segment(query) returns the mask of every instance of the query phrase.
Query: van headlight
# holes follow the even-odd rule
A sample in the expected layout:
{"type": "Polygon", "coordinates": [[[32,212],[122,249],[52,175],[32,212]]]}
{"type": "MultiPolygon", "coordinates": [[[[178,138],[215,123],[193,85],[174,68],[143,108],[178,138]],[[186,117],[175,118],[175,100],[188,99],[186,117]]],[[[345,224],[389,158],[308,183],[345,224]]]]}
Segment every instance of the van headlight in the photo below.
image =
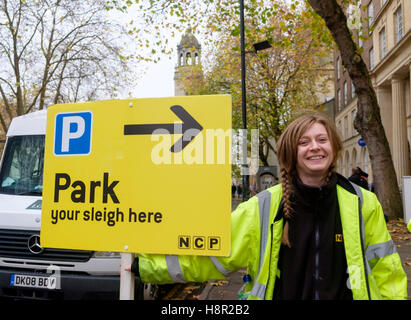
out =
{"type": "Polygon", "coordinates": [[[120,253],[118,252],[113,252],[99,251],[95,251],[92,256],[92,258],[120,258],[120,253]]]}

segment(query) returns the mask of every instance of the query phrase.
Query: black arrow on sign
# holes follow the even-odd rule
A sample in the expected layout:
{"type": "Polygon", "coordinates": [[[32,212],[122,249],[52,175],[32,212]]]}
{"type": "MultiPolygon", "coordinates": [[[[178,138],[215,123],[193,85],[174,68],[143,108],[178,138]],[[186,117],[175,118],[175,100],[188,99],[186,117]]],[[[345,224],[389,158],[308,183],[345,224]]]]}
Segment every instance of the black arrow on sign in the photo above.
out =
{"type": "Polygon", "coordinates": [[[175,105],[170,108],[172,112],[176,115],[182,120],[182,124],[180,125],[172,123],[166,124],[138,124],[124,125],[124,135],[142,135],[163,134],[167,133],[172,134],[184,134],[170,149],[171,152],[179,152],[183,150],[199,133],[203,128],[181,105],[175,105]]]}

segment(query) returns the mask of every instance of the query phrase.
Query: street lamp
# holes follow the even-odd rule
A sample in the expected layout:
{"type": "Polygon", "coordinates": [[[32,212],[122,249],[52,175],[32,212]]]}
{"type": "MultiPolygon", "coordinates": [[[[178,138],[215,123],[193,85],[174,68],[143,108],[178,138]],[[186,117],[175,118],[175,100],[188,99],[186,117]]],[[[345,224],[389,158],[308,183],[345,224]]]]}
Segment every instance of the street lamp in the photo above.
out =
{"type": "MultiPolygon", "coordinates": [[[[245,83],[246,76],[245,57],[246,53],[245,48],[244,18],[244,0],[240,0],[240,36],[241,58],[241,72],[242,112],[242,117],[243,131],[245,135],[243,138],[243,159],[242,164],[244,170],[247,165],[247,128],[246,105],[246,81],[245,83]]],[[[249,186],[249,176],[242,169],[242,187],[243,191],[242,196],[242,200],[244,201],[248,198],[249,186]]],[[[254,49],[254,53],[266,49],[271,48],[270,43],[266,40],[264,41],[253,44],[254,49]]]]}
{"type": "Polygon", "coordinates": [[[259,51],[261,51],[272,47],[268,41],[266,40],[253,44],[255,54],[256,53],[259,51]]]}

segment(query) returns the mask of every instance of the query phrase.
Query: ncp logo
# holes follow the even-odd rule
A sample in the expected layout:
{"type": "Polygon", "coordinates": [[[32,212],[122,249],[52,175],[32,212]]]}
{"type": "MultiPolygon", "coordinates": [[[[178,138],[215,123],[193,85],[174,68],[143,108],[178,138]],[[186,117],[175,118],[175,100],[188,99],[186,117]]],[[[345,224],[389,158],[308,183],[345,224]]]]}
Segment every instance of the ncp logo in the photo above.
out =
{"type": "Polygon", "coordinates": [[[55,120],[54,152],[55,155],[61,156],[65,155],[69,156],[76,155],[88,155],[91,151],[91,144],[92,116],[92,112],[88,111],[81,112],[57,113],[55,120]]]}

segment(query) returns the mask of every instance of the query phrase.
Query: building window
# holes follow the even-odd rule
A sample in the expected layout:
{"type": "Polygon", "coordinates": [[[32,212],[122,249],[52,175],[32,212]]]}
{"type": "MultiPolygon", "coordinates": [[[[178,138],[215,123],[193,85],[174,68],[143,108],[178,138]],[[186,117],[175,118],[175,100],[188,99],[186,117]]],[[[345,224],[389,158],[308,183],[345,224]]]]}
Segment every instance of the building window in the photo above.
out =
{"type": "Polygon", "coordinates": [[[362,29],[360,29],[358,33],[358,42],[360,49],[363,45],[362,34],[362,29]]]}
{"type": "Polygon", "coordinates": [[[344,93],[344,105],[346,106],[348,103],[348,86],[346,81],[344,81],[343,89],[344,93]]]}
{"type": "Polygon", "coordinates": [[[410,79],[408,79],[405,86],[405,97],[406,115],[407,117],[410,116],[410,79]]]}
{"type": "Polygon", "coordinates": [[[354,148],[352,157],[353,167],[355,167],[359,166],[358,162],[358,158],[356,149],[354,148]]]}
{"type": "Polygon", "coordinates": [[[395,23],[395,40],[397,44],[402,38],[403,36],[402,29],[403,31],[402,13],[401,7],[400,7],[395,11],[394,15],[395,23]]]}
{"type": "Polygon", "coordinates": [[[348,129],[348,116],[345,116],[344,119],[344,139],[348,139],[349,138],[348,129]]]}
{"type": "Polygon", "coordinates": [[[340,111],[341,111],[342,107],[341,109],[341,92],[339,88],[337,91],[337,110],[340,111]]]}
{"type": "Polygon", "coordinates": [[[371,71],[374,67],[374,51],[372,47],[369,52],[369,61],[370,69],[371,71]]]}
{"type": "Polygon", "coordinates": [[[369,21],[368,19],[368,27],[372,27],[371,26],[374,20],[374,14],[373,3],[371,0],[370,2],[367,9],[368,17],[369,21]]]}
{"type": "Polygon", "coordinates": [[[351,81],[351,94],[352,98],[354,98],[356,94],[355,91],[355,87],[353,81],[351,81]]]}
{"type": "Polygon", "coordinates": [[[346,175],[347,177],[351,175],[350,160],[349,154],[347,150],[346,155],[345,169],[346,175]]]}
{"type": "Polygon", "coordinates": [[[337,79],[340,79],[341,68],[340,67],[340,59],[341,58],[337,57],[336,65],[337,73],[337,79]]]}
{"type": "Polygon", "coordinates": [[[379,33],[380,55],[380,60],[381,60],[385,57],[387,52],[386,49],[386,37],[385,26],[384,29],[383,27],[379,33]]]}
{"type": "Polygon", "coordinates": [[[338,128],[340,136],[342,137],[342,126],[341,121],[342,120],[338,121],[338,128]]]}

